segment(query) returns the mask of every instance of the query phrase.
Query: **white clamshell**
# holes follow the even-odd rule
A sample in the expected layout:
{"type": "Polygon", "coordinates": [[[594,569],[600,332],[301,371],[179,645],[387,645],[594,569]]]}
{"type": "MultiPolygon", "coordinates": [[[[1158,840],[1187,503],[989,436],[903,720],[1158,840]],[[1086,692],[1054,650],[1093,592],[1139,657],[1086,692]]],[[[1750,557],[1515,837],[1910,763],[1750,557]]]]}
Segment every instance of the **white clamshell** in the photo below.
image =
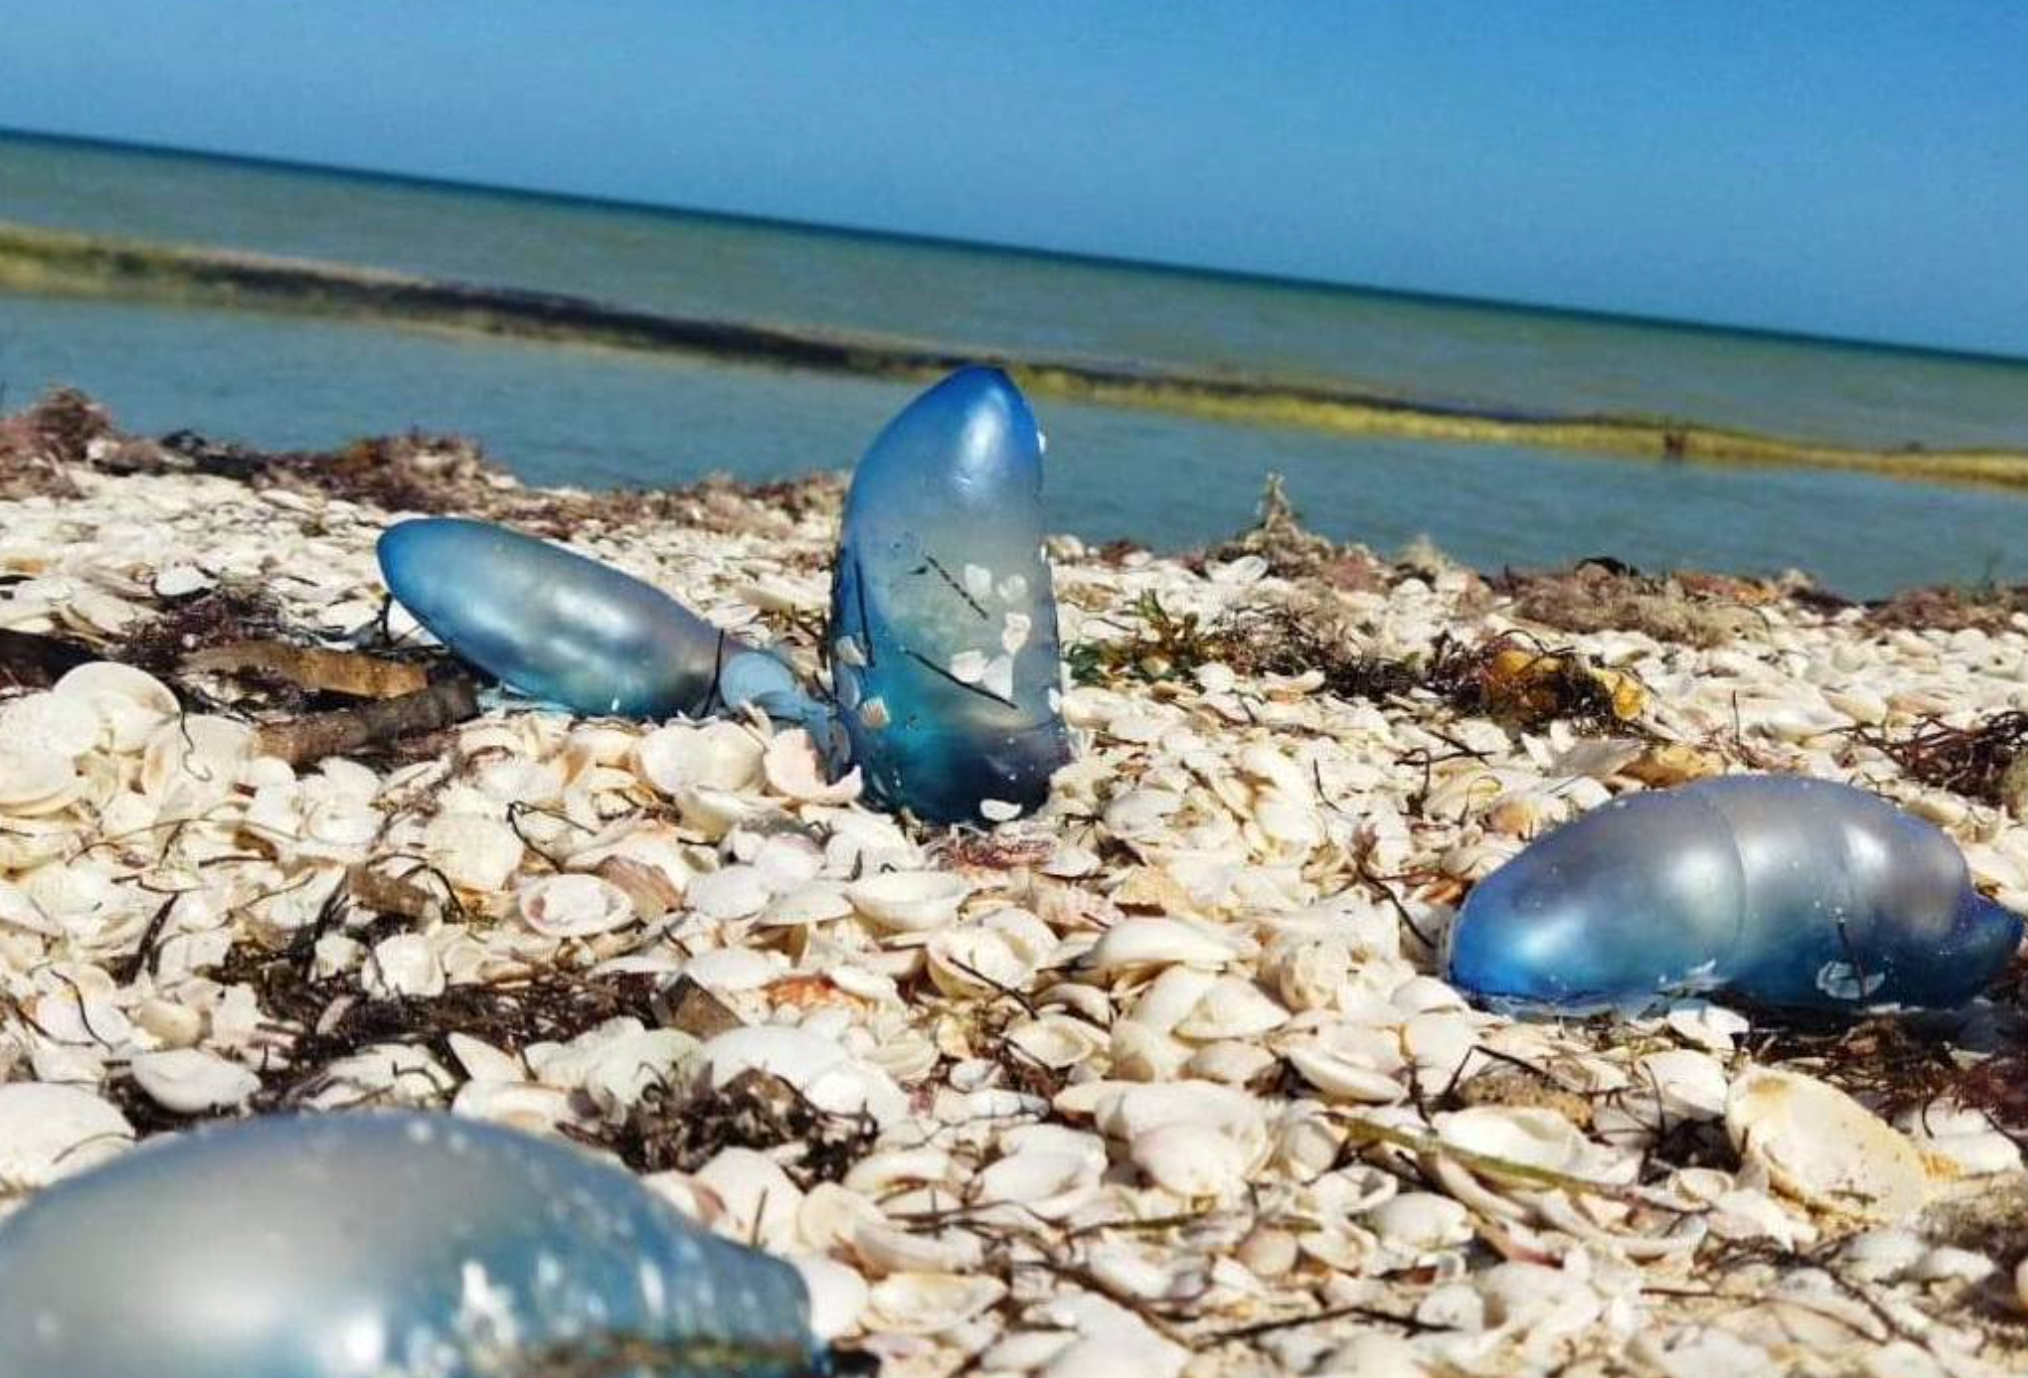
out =
{"type": "Polygon", "coordinates": [[[1892,1222],[1913,1214],[1927,1200],[1929,1181],[1921,1156],[1911,1141],[1836,1087],[1798,1073],[1754,1067],[1741,1075],[1732,1085],[1725,1116],[1729,1136],[1742,1157],[1764,1167],[1775,1186],[1804,1202],[1833,1212],[1892,1222]]]}

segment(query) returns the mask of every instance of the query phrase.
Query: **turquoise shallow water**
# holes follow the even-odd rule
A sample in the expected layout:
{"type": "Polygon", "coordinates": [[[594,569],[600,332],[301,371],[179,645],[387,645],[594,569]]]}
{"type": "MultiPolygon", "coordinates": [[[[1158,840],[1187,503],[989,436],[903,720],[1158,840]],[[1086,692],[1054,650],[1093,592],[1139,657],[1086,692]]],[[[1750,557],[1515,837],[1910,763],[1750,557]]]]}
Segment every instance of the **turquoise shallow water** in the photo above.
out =
{"type": "MultiPolygon", "coordinates": [[[[1752,573],[1809,568],[1849,594],[1873,594],[1920,581],[2028,578],[2028,499],[1814,471],[1728,472],[1507,447],[1346,438],[1048,401],[1039,409],[1049,435],[1051,524],[1097,541],[1120,536],[1174,548],[1218,538],[1245,524],[1268,470],[1282,471],[1311,524],[1334,536],[1392,549],[1422,533],[1479,567],[1545,565],[1608,552],[1650,568],[1696,566],[1752,573]]],[[[908,385],[492,341],[467,341],[292,318],[224,312],[169,312],[108,304],[0,298],[0,373],[20,387],[27,357],[44,377],[68,379],[115,403],[127,424],[154,432],[189,425],[274,446],[328,446],[365,432],[417,424],[478,435],[528,480],[598,485],[682,483],[715,469],[755,478],[851,466],[864,444],[913,392],[908,385]]]]}
{"type": "MultiPolygon", "coordinates": [[[[903,334],[937,342],[1229,369],[1483,407],[1547,412],[1638,411],[1865,444],[2028,444],[2028,366],[1160,271],[131,151],[0,137],[0,220],[373,264],[497,285],[548,289],[664,312],[903,334]]],[[[1528,449],[1359,438],[1045,401],[1055,525],[1095,539],[1125,536],[1164,548],[1213,539],[1246,521],[1268,470],[1282,470],[1312,525],[1389,549],[1421,533],[1478,566],[1543,564],[1608,553],[1650,569],[1690,565],[1754,572],[1801,566],[1845,593],[1871,596],[1908,583],[2028,578],[2028,499],[1828,473],[1709,470],[1528,449]]],[[[885,382],[591,349],[538,346],[245,312],[178,310],[0,295],[0,379],[12,404],[59,380],[88,388],[137,429],[195,428],[268,446],[321,445],[412,425],[471,433],[524,478],[594,484],[683,482],[715,469],[756,478],[848,465],[911,388],[885,382]]]]}

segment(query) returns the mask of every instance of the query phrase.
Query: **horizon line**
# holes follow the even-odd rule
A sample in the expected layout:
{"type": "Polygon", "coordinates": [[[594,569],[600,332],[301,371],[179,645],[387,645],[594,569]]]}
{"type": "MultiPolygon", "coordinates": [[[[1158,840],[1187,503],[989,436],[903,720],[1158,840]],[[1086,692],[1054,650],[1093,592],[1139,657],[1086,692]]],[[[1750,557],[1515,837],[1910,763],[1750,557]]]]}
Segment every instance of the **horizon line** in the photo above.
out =
{"type": "Polygon", "coordinates": [[[1537,315],[1587,323],[1656,328],[1868,352],[2017,366],[2028,365],[2028,355],[1740,324],[1419,289],[1388,287],[1336,279],[1014,243],[542,188],[153,142],[0,125],[0,139],[232,165],[259,171],[285,172],[342,180],[390,183],[424,190],[602,208],[679,219],[688,219],[952,250],[1001,254],[1062,263],[1243,283],[1275,288],[1336,292],[1422,305],[1462,307],[1519,315],[1537,315]]]}

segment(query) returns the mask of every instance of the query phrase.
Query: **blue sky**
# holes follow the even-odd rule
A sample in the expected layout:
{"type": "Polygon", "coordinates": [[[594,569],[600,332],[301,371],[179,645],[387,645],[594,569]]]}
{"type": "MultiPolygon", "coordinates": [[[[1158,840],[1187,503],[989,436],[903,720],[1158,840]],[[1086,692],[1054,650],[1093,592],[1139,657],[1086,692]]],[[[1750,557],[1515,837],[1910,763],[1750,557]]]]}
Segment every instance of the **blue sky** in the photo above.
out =
{"type": "Polygon", "coordinates": [[[0,124],[756,214],[1439,292],[2028,355],[2028,6],[1996,0],[1707,0],[1703,3],[1282,0],[1002,0],[764,0],[751,4],[638,0],[13,0],[0,39],[0,124]]]}

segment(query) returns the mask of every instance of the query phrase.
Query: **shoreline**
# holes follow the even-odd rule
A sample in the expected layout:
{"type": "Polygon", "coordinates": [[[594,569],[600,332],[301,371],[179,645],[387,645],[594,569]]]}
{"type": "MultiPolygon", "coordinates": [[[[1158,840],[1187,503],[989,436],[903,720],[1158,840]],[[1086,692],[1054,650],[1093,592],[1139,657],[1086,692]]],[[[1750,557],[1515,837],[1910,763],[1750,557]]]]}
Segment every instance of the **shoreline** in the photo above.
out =
{"type": "MultiPolygon", "coordinates": [[[[2028,695],[2028,605],[1839,602],[1800,585],[1706,574],[1648,579],[1600,565],[1506,578],[1423,554],[1396,563],[1304,531],[1270,488],[1257,526],[1187,558],[1051,541],[1079,755],[1037,818],[945,833],[869,810],[795,769],[797,737],[753,722],[639,723],[497,709],[330,756],[278,757],[273,743],[331,705],[291,658],[454,668],[388,618],[372,545],[401,513],[477,514],[570,542],[814,670],[844,485],[835,477],[612,494],[523,486],[454,438],[369,438],[329,454],[274,454],[131,435],[76,393],[0,419],[0,658],[16,636],[79,647],[86,664],[0,662],[0,731],[33,743],[56,795],[0,798],[0,1075],[61,1084],[143,1138],[237,1115],[408,1105],[565,1137],[614,1156],[709,1229],[803,1261],[831,1339],[877,1358],[883,1378],[1066,1372],[1082,1360],[1143,1378],[1269,1378],[1277,1373],[1516,1374],[1912,1372],[2002,1378],[2028,1354],[2010,1275],[2024,1253],[2028,973],[2018,969],[1964,1019],[1812,1028],[1693,1001],[1640,1020],[1528,1021],[1471,1009],[1443,979],[1437,949],[1468,890],[1546,829],[1625,794],[1731,770],[1792,771],[1869,787],[1950,833],[1980,887],[2028,910],[2028,834],[1993,740],[1970,774],[1932,733],[2012,722],[2028,695]],[[1828,1170],[1812,1118],[1734,1132],[1733,1090],[1771,1079],[1847,1107],[1828,1170]],[[766,1069],[721,1081],[699,1050],[737,1024],[774,1030],[766,1069]],[[159,1100],[135,1063],[171,1047],[201,1061],[206,1078],[159,1100]],[[1877,1220],[1843,1174],[1894,1170],[1916,1198],[1877,1220]],[[803,1093],[818,1084],[861,1088],[868,1114],[814,1113],[803,1093]],[[918,875],[942,901],[892,901],[918,875]]],[[[17,1201],[60,1173],[63,1127],[0,1125],[17,1201]]]]}
{"type": "Polygon", "coordinates": [[[1107,361],[968,353],[899,338],[764,323],[720,321],[630,310],[568,295],[487,287],[340,264],[134,241],[0,223],[0,292],[311,315],[385,326],[708,358],[731,363],[910,381],[928,380],[966,361],[999,365],[1037,395],[1247,424],[1302,428],[1352,435],[1548,448],[1648,460],[1737,468],[1816,468],[1922,483],[2028,491],[2028,451],[2003,448],[1882,449],[1825,443],[1655,417],[1558,415],[1452,407],[1345,388],[1295,386],[1220,372],[1146,368],[1107,361]]]}

